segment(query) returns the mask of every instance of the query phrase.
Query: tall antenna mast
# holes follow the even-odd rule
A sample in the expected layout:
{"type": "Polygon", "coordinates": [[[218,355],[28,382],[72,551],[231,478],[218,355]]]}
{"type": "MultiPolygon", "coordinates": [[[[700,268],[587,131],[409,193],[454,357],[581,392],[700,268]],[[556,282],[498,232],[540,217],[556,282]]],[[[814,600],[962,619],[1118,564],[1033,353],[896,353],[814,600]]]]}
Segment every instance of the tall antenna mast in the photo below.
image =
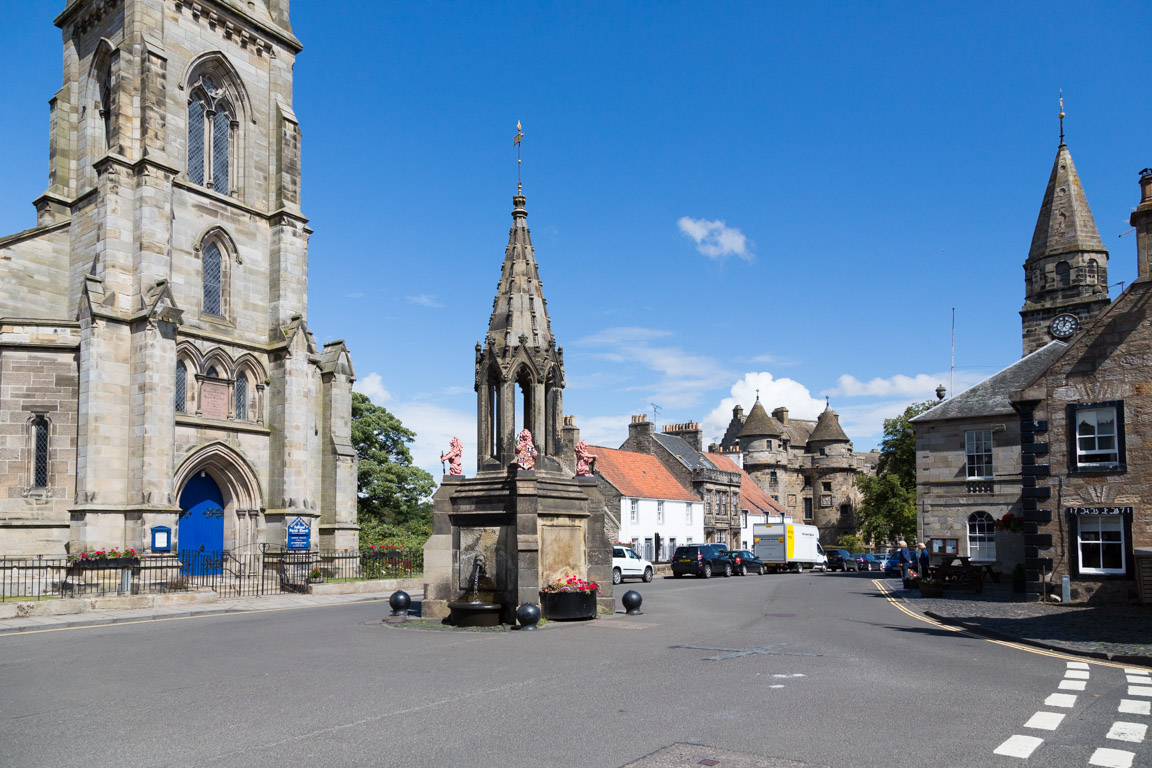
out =
{"type": "Polygon", "coordinates": [[[655,423],[661,408],[660,406],[654,403],[650,403],[653,410],[653,423],[655,423]]]}
{"type": "Polygon", "coordinates": [[[949,392],[955,397],[954,379],[955,359],[955,329],[956,325],[955,320],[955,307],[952,307],[951,352],[950,381],[949,388],[949,392]]]}

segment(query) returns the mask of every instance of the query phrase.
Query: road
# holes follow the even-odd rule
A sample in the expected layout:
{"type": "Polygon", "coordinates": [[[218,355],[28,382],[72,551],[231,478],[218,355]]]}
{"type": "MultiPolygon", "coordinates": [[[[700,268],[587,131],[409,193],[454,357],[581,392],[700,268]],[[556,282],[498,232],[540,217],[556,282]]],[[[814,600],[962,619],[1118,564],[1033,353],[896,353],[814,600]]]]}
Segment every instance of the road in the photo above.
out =
{"type": "Polygon", "coordinates": [[[382,602],[90,627],[0,637],[0,766],[639,766],[694,765],[711,758],[721,766],[1027,766],[1087,766],[1094,756],[1106,765],[1152,765],[1152,748],[1145,736],[1152,690],[1118,666],[1079,660],[974,637],[917,617],[884,594],[883,581],[868,574],[784,574],[703,581],[691,578],[622,585],[644,594],[643,617],[614,616],[577,624],[551,624],[539,631],[487,633],[399,629],[383,624],[382,602]]]}

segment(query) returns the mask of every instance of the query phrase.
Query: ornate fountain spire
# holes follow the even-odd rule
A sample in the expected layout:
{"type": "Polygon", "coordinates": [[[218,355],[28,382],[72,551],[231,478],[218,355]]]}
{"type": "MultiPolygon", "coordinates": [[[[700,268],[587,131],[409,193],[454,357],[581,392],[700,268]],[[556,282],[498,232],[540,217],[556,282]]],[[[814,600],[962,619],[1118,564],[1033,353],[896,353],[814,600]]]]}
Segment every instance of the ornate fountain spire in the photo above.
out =
{"type": "MultiPolygon", "coordinates": [[[[504,467],[513,461],[516,433],[525,427],[530,431],[541,456],[555,456],[559,452],[562,409],[561,391],[564,385],[562,348],[558,347],[553,336],[529,230],[526,223],[526,201],[518,174],[517,194],[513,198],[512,223],[485,341],[477,345],[476,388],[478,395],[478,465],[482,467],[494,458],[504,467]],[[516,396],[523,396],[523,424],[514,425],[516,396]]],[[[523,134],[518,121],[514,144],[517,148],[519,169],[519,147],[523,134]]]]}
{"type": "Polygon", "coordinates": [[[1062,93],[1062,89],[1060,89],[1059,94],[1060,94],[1059,99],[1060,108],[1059,113],[1060,139],[1060,146],[1065,146],[1064,135],[1064,127],[1063,122],[1065,115],[1062,93]]]}

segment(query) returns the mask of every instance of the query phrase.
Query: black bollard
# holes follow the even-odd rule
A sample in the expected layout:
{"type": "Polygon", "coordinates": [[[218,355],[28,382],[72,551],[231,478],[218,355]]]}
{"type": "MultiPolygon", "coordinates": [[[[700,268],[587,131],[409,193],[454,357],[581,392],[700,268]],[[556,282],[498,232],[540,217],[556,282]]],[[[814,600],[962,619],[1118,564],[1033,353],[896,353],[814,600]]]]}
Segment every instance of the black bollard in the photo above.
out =
{"type": "Polygon", "coordinates": [[[539,606],[533,603],[525,603],[520,605],[516,612],[516,617],[522,630],[536,630],[539,621],[541,617],[541,612],[539,606]]]}
{"type": "Polygon", "coordinates": [[[399,589],[389,597],[389,604],[392,609],[391,616],[407,616],[409,608],[411,604],[411,597],[405,592],[399,589]]]}
{"type": "Polygon", "coordinates": [[[626,615],[641,615],[644,613],[639,610],[642,603],[642,597],[636,590],[629,590],[622,596],[621,601],[626,611],[626,615]]]}

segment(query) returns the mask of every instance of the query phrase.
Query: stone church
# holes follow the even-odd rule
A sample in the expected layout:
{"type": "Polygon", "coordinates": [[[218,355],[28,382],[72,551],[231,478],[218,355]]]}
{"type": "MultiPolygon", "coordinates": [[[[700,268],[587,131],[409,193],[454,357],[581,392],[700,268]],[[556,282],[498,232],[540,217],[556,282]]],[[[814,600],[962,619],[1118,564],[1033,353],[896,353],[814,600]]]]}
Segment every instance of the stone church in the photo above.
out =
{"type": "Polygon", "coordinates": [[[284,544],[287,521],[306,521],[312,548],[339,549],[356,546],[356,461],[350,438],[352,363],[342,341],[317,347],[307,322],[307,249],[310,230],[300,207],[300,128],[292,107],[293,66],[302,47],[289,26],[289,0],[70,0],[55,21],[63,40],[63,86],[50,101],[48,189],[35,201],[36,226],[0,239],[0,547],[4,554],[57,555],[113,546],[149,550],[153,532],[167,530],[171,549],[215,551],[284,544]]]}

